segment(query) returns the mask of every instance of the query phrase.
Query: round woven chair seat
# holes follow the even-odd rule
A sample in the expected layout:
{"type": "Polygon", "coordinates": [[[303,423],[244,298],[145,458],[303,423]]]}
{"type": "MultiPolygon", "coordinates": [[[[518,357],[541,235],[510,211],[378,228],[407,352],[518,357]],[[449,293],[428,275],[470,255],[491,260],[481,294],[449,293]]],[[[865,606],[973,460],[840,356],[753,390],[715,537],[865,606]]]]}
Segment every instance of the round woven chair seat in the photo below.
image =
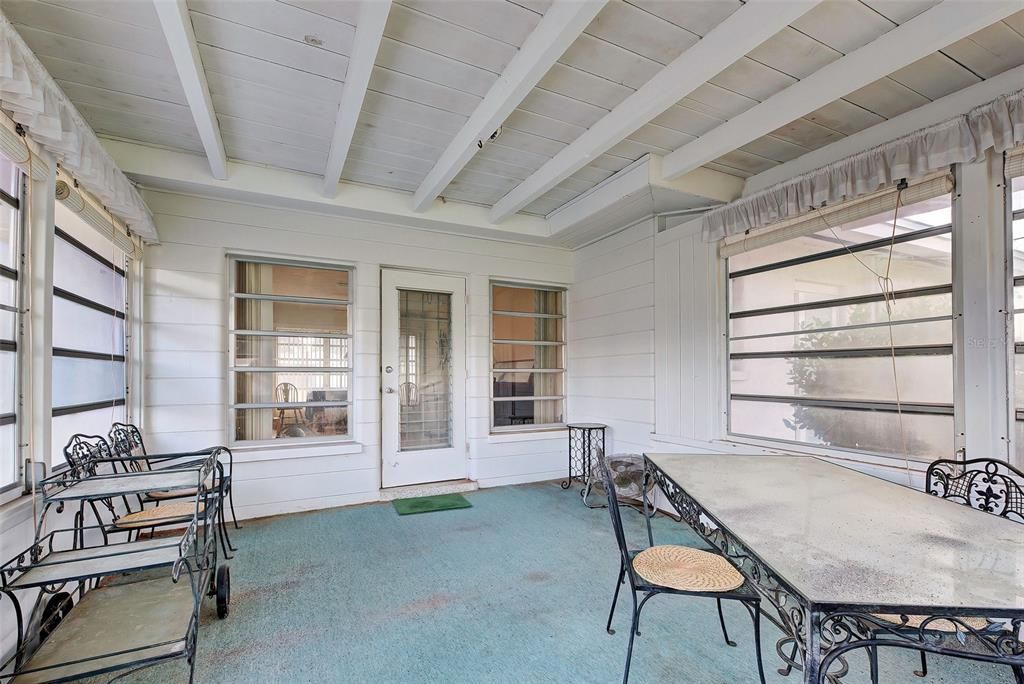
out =
{"type": "Polygon", "coordinates": [[[633,559],[633,569],[644,579],[652,584],[683,591],[706,592],[725,592],[734,590],[743,585],[745,578],[726,559],[719,555],[698,549],[673,545],[659,545],[642,551],[633,559]]]}
{"type": "MultiPolygon", "coordinates": [[[[948,619],[937,619],[928,623],[926,630],[938,632],[951,633],[962,631],[961,623],[972,629],[980,631],[986,629],[990,623],[983,618],[966,617],[956,618],[958,623],[953,623],[948,619]]],[[[896,626],[915,629],[919,628],[929,616],[909,615],[905,626],[900,615],[892,614],[874,614],[873,617],[892,623],[896,626]]]]}
{"type": "MultiPolygon", "coordinates": [[[[115,521],[114,526],[121,529],[131,529],[143,527],[150,527],[156,525],[173,522],[181,522],[192,518],[196,511],[196,503],[189,501],[182,501],[163,504],[157,507],[149,508],[123,516],[115,521]]],[[[200,501],[198,510],[201,514],[204,510],[204,504],[200,501]]]]}

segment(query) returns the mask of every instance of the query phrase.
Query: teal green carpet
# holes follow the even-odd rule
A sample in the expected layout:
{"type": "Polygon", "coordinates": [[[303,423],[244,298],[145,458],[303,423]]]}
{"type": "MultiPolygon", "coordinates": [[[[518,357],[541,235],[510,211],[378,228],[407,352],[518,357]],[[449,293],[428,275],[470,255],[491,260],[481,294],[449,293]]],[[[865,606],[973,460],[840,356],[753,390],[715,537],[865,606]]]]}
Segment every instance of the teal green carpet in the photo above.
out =
{"type": "MultiPolygon", "coordinates": [[[[241,548],[231,563],[233,598],[229,618],[219,622],[207,600],[200,629],[196,682],[247,683],[289,682],[612,683],[620,681],[628,636],[629,611],[624,602],[616,614],[614,637],[603,629],[619,565],[607,511],[584,509],[577,492],[550,483],[479,491],[468,496],[474,507],[435,515],[399,516],[385,503],[246,522],[232,537],[241,548]]],[[[669,682],[684,684],[740,684],[756,681],[750,621],[741,606],[726,604],[726,617],[737,649],[723,645],[713,600],[657,596],[645,608],[633,660],[632,683],[669,682]]],[[[913,676],[917,654],[893,649],[881,650],[881,681],[887,684],[990,684],[1010,682],[1009,669],[937,657],[930,658],[931,672],[925,681],[913,676]]],[[[126,678],[130,682],[185,682],[187,668],[182,660],[161,665],[126,678]]],[[[779,634],[769,625],[763,634],[767,676],[772,684],[799,684],[799,674],[782,679],[774,646],[779,634]]],[[[695,536],[682,526],[663,517],[656,521],[655,542],[697,544],[695,536]]],[[[867,684],[867,661],[863,655],[852,655],[846,684],[867,684]]],[[[623,515],[632,535],[642,532],[641,516],[624,509],[623,515]]]]}
{"type": "Polygon", "coordinates": [[[400,516],[422,513],[469,508],[473,506],[464,496],[457,494],[446,494],[393,500],[392,504],[400,516]]]}

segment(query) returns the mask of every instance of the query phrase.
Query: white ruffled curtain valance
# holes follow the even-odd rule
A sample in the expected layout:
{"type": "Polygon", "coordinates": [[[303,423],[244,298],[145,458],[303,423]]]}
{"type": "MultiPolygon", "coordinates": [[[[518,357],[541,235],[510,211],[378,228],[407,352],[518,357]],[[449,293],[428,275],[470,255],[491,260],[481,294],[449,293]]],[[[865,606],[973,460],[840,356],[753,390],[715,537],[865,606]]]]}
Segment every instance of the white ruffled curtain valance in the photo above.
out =
{"type": "Polygon", "coordinates": [[[0,12],[0,108],[27,130],[32,139],[46,150],[86,189],[102,202],[109,211],[125,222],[134,233],[147,240],[157,241],[157,234],[151,213],[136,190],[106,152],[90,127],[21,38],[6,17],[0,12]]]}
{"type": "Polygon", "coordinates": [[[981,160],[989,149],[1001,153],[1024,141],[1024,89],[995,99],[951,120],[928,127],[771,187],[708,212],[702,217],[702,236],[705,241],[712,242],[803,214],[813,209],[872,193],[905,179],[919,178],[958,163],[968,163],[981,160]]]}

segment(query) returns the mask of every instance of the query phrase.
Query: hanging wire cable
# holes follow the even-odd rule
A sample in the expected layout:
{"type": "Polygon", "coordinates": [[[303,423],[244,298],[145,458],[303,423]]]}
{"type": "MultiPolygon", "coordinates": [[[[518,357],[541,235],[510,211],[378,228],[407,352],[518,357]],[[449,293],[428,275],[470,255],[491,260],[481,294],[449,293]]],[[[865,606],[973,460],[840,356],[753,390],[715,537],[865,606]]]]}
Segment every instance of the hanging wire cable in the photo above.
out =
{"type": "Polygon", "coordinates": [[[902,180],[897,187],[893,217],[884,273],[879,273],[858,256],[836,232],[819,207],[814,207],[818,216],[841,245],[858,263],[875,276],[885,304],[886,321],[899,430],[903,457],[908,486],[913,486],[912,473],[904,423],[902,401],[898,375],[896,346],[894,336],[893,310],[896,303],[894,281],[892,277],[892,265],[899,214],[902,204],[902,194],[907,186],[906,180],[902,180]]]}

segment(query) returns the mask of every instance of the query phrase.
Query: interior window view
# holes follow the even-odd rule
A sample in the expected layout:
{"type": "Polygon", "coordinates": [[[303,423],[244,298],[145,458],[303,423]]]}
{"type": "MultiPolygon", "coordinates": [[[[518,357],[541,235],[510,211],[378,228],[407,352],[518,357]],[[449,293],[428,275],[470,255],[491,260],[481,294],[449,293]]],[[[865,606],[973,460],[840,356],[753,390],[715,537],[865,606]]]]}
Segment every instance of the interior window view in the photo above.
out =
{"type": "Polygon", "coordinates": [[[0,0],[0,684],[106,683],[659,684],[1024,684],[1024,0],[0,0]]]}
{"type": "Polygon", "coordinates": [[[400,339],[399,398],[401,409],[401,449],[406,450],[441,448],[450,448],[452,439],[451,342],[452,331],[451,294],[403,290],[399,294],[400,339]]]}
{"type": "Polygon", "coordinates": [[[510,428],[516,426],[564,426],[564,376],[565,318],[563,306],[564,291],[491,283],[492,390],[492,412],[494,428],[510,428]]]}
{"type": "Polygon", "coordinates": [[[348,414],[351,368],[349,274],[348,270],[240,260],[235,260],[234,267],[232,301],[233,324],[231,334],[232,376],[234,387],[232,406],[235,418],[235,438],[240,441],[349,435],[348,414]]]}

